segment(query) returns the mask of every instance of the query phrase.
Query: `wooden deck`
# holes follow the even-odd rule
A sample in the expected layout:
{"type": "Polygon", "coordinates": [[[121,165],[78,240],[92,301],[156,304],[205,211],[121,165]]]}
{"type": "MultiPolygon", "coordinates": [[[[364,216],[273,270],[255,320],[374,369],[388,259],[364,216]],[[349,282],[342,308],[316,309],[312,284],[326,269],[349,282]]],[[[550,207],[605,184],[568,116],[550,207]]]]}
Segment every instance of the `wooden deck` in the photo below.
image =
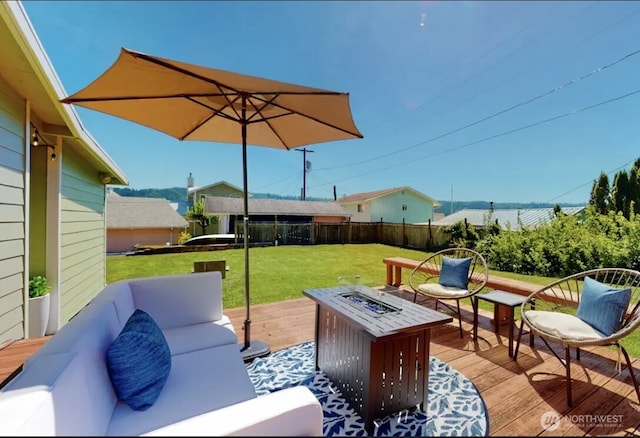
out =
{"type": "MultiPolygon", "coordinates": [[[[601,347],[582,350],[581,363],[572,364],[574,408],[568,409],[565,399],[566,393],[564,368],[538,338],[535,343],[536,352],[529,347],[528,338],[521,344],[517,363],[507,356],[507,327],[503,327],[500,335],[493,333],[489,312],[480,310],[479,325],[479,339],[477,343],[470,339],[473,317],[471,306],[462,305],[464,338],[460,339],[456,319],[451,323],[433,330],[431,353],[461,372],[474,383],[484,398],[490,419],[490,436],[532,436],[536,435],[563,436],[640,436],[640,407],[627,368],[623,367],[622,374],[617,374],[615,367],[618,356],[616,350],[601,347]],[[543,427],[543,420],[554,415],[560,419],[555,429],[543,427]]],[[[251,307],[251,337],[266,342],[273,351],[314,339],[315,304],[308,298],[303,298],[251,307]]],[[[18,341],[0,351],[0,382],[47,339],[42,339],[18,341]]],[[[224,310],[232,321],[241,343],[243,339],[244,307],[224,310]]],[[[640,363],[636,358],[633,363],[635,372],[639,373],[640,363]]]]}

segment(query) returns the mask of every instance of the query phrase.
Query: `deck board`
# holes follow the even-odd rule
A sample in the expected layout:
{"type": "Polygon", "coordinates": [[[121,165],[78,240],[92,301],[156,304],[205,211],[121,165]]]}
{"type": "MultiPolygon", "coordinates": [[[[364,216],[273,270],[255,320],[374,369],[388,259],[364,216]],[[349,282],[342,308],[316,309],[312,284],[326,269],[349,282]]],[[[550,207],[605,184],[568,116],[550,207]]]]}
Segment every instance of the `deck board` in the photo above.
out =
{"type": "MultiPolygon", "coordinates": [[[[581,362],[572,365],[574,407],[570,410],[565,401],[565,370],[539,339],[535,339],[535,351],[528,344],[528,336],[523,336],[517,363],[507,356],[508,343],[506,327],[501,327],[501,334],[495,334],[491,323],[492,313],[480,309],[478,343],[470,338],[472,315],[471,306],[462,303],[464,337],[460,339],[456,317],[453,322],[433,329],[431,353],[446,362],[469,378],[482,394],[489,413],[491,436],[562,436],[640,436],[640,407],[628,371],[624,365],[621,375],[614,370],[618,354],[614,349],[595,347],[584,349],[581,354],[581,362]],[[575,424],[568,416],[608,415],[622,419],[618,425],[608,421],[591,425],[575,424]],[[546,431],[540,422],[541,416],[550,411],[556,412],[561,418],[555,431],[546,431]]],[[[251,338],[265,341],[274,352],[299,343],[314,340],[315,303],[301,294],[301,298],[275,303],[251,306],[251,338]]],[[[4,379],[45,342],[47,338],[15,341],[0,351],[0,382],[4,379]]],[[[243,327],[245,307],[223,310],[234,326],[240,342],[244,339],[243,327]]],[[[640,361],[633,357],[633,368],[639,377],[640,361]]]]}

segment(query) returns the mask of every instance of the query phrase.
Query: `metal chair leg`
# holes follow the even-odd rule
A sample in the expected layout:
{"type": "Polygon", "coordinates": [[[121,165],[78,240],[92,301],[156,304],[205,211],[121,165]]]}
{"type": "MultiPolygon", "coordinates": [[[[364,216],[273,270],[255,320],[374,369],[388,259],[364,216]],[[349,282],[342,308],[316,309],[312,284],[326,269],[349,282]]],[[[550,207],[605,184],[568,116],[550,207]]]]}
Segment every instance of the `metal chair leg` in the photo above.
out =
{"type": "Polygon", "coordinates": [[[524,321],[522,318],[519,330],[518,335],[516,346],[514,351],[513,358],[514,361],[517,360],[517,356],[521,339],[523,329],[524,321]]]}
{"type": "Polygon", "coordinates": [[[623,353],[624,354],[627,365],[629,372],[631,375],[635,390],[638,397],[639,403],[640,401],[640,389],[639,389],[637,380],[635,374],[631,365],[631,362],[629,356],[627,352],[621,344],[618,344],[623,353]]]}
{"type": "Polygon", "coordinates": [[[569,407],[573,407],[572,396],[571,382],[570,363],[570,347],[565,347],[565,363],[566,371],[567,387],[566,385],[567,391],[567,403],[569,407]]]}
{"type": "Polygon", "coordinates": [[[463,334],[461,318],[460,304],[460,300],[456,300],[457,310],[458,318],[459,322],[459,326],[460,338],[464,338],[463,334]]]}

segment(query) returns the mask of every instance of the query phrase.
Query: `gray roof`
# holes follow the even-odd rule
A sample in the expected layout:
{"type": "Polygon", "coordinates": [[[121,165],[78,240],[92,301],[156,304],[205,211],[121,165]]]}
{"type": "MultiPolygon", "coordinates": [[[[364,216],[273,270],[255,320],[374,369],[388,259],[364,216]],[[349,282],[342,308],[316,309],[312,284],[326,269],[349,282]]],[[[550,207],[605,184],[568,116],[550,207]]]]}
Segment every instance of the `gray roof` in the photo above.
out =
{"type": "MultiPolygon", "coordinates": [[[[485,226],[490,217],[490,222],[494,224],[497,219],[499,225],[505,230],[509,224],[511,230],[520,230],[520,223],[525,226],[531,228],[550,221],[554,217],[553,208],[534,208],[530,209],[494,209],[490,216],[488,209],[465,209],[458,211],[439,220],[432,222],[432,225],[443,226],[452,225],[466,219],[468,223],[474,226],[485,226]]],[[[562,207],[561,210],[564,214],[573,215],[580,213],[587,207],[581,206],[579,207],[562,207]]]]}
{"type": "Polygon", "coordinates": [[[120,196],[116,194],[108,194],[106,209],[107,229],[138,229],[161,228],[168,228],[172,227],[181,228],[188,226],[188,222],[176,211],[166,199],[158,198],[130,197],[120,196]]]}
{"type": "MultiPolygon", "coordinates": [[[[288,215],[311,216],[339,216],[350,217],[351,215],[340,205],[333,202],[315,201],[302,201],[275,199],[249,198],[248,203],[249,215],[288,215]]],[[[243,198],[209,196],[205,196],[205,211],[209,214],[220,214],[241,215],[244,213],[243,198]]]]}

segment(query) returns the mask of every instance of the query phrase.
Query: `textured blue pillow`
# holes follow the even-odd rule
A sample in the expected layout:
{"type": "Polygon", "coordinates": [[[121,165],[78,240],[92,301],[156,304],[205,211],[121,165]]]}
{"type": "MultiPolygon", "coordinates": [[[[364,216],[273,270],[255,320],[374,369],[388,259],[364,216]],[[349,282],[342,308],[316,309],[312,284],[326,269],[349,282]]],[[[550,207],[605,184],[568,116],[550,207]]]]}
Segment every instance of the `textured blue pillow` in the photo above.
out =
{"type": "Polygon", "coordinates": [[[129,405],[134,410],[146,410],[154,404],[160,393],[168,377],[171,366],[171,356],[169,347],[161,330],[155,321],[144,311],[137,309],[130,317],[120,333],[112,343],[107,352],[107,366],[111,381],[118,397],[129,405]]]}
{"type": "Polygon", "coordinates": [[[468,274],[472,258],[458,258],[442,257],[442,266],[439,278],[439,284],[445,286],[454,287],[462,289],[467,289],[468,283],[468,274]]]}
{"type": "Polygon", "coordinates": [[[583,289],[577,311],[576,316],[602,333],[607,336],[617,331],[620,327],[631,297],[631,289],[622,289],[614,288],[599,282],[586,276],[583,289]]]}

